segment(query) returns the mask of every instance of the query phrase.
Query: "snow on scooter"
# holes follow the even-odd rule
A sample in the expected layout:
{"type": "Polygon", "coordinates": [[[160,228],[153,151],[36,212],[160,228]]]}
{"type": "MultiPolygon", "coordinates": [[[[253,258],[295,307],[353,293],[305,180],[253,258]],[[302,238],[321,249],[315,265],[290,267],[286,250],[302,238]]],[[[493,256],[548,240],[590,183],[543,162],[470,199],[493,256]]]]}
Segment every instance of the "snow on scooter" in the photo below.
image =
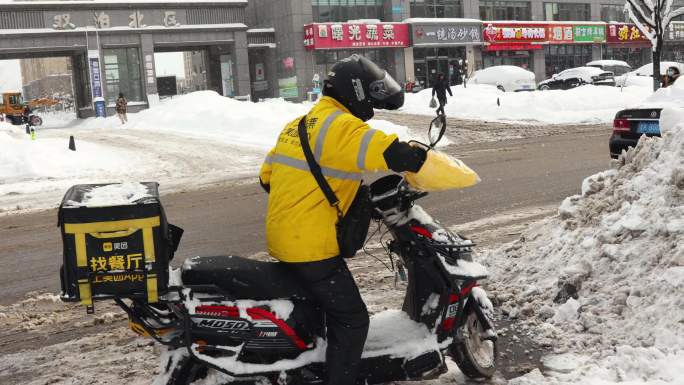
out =
{"type": "MultiPolygon", "coordinates": [[[[72,188],[65,198],[60,214],[64,243],[65,263],[61,272],[64,301],[82,301],[93,312],[93,299],[113,299],[128,315],[130,328],[140,335],[153,338],[162,345],[161,372],[154,383],[162,385],[189,384],[204,378],[207,384],[229,383],[320,384],[325,376],[325,319],[318,307],[280,263],[256,261],[235,256],[206,256],[186,259],[181,268],[169,271],[168,264],[183,231],[166,223],[162,209],[155,220],[151,209],[158,201],[155,184],[143,184],[154,194],[136,201],[137,215],[134,220],[130,205],[123,219],[108,222],[101,219],[117,216],[83,204],[87,188],[72,188]],[[128,237],[125,243],[116,237],[128,237]]],[[[412,189],[402,176],[394,174],[377,179],[370,187],[375,219],[389,230],[392,238],[385,246],[400,279],[408,281],[402,309],[383,311],[371,317],[370,330],[364,350],[358,383],[368,384],[407,380],[425,381],[447,372],[445,359],[452,359],[466,376],[474,378],[490,378],[495,372],[496,334],[492,320],[493,306],[477,282],[487,276],[486,269],[471,259],[473,242],[443,227],[414,202],[428,193],[412,189]]],[[[441,139],[446,128],[446,119],[441,115],[432,121],[429,132],[431,150],[441,139]]]]}

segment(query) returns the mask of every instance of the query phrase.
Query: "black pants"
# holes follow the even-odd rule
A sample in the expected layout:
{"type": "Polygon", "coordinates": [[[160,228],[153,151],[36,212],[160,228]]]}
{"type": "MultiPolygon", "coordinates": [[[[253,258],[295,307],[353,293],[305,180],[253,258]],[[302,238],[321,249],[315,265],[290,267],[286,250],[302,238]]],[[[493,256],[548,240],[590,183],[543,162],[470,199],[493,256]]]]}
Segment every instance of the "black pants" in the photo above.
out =
{"type": "Polygon", "coordinates": [[[438,96],[438,100],[439,106],[436,111],[436,115],[445,114],[444,107],[446,103],[446,98],[439,98],[438,96]],[[441,110],[441,114],[440,112],[441,110]]]}
{"type": "Polygon", "coordinates": [[[358,375],[361,356],[367,335],[369,324],[369,316],[354,279],[347,267],[346,262],[339,257],[316,262],[298,263],[291,263],[287,265],[311,293],[325,312],[327,327],[327,342],[326,361],[328,380],[327,385],[348,385],[355,384],[358,375]]]}

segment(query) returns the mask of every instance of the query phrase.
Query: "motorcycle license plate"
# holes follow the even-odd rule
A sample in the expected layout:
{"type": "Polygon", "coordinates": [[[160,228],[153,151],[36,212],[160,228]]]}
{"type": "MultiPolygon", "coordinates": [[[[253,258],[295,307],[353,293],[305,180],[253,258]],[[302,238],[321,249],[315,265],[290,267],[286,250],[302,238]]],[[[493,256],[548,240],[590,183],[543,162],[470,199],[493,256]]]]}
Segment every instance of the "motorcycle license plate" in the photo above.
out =
{"type": "Polygon", "coordinates": [[[458,311],[458,303],[454,303],[454,304],[449,305],[447,311],[447,318],[451,318],[455,317],[458,311]]]}
{"type": "Polygon", "coordinates": [[[660,122],[654,121],[647,121],[645,122],[639,122],[637,130],[638,133],[645,134],[660,134],[659,123],[660,122]]]}

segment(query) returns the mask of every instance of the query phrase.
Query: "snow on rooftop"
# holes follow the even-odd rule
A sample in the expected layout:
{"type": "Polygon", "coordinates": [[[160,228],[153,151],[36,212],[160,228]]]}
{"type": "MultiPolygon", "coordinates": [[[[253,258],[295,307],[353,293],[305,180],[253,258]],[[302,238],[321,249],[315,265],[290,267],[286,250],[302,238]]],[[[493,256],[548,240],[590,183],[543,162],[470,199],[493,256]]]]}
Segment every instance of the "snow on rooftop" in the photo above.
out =
{"type": "Polygon", "coordinates": [[[616,60],[604,59],[602,60],[597,60],[586,63],[586,66],[623,66],[630,67],[628,63],[624,61],[616,60]]]}
{"type": "Polygon", "coordinates": [[[247,33],[275,33],[275,28],[271,27],[269,28],[251,28],[247,30],[247,33]]]}

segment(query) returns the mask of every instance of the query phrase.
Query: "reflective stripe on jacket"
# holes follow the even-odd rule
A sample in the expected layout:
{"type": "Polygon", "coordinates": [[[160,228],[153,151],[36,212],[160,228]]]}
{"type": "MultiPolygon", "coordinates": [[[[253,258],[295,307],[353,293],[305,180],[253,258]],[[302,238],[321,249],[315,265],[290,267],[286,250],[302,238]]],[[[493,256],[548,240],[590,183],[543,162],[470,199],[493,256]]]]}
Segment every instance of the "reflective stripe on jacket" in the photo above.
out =
{"type": "MultiPolygon", "coordinates": [[[[270,185],[270,189],[266,222],[266,235],[270,254],[283,262],[314,262],[334,257],[339,254],[335,225],[337,221],[337,212],[329,204],[310,171],[302,149],[298,134],[298,124],[301,117],[289,123],[280,134],[276,145],[269,153],[261,169],[260,178],[262,183],[270,185]]],[[[397,137],[372,129],[365,123],[351,114],[345,107],[330,97],[323,97],[306,116],[310,145],[326,179],[339,199],[342,212],[346,213],[357,192],[365,171],[383,171],[388,170],[383,154],[387,148],[397,137]]]]}

